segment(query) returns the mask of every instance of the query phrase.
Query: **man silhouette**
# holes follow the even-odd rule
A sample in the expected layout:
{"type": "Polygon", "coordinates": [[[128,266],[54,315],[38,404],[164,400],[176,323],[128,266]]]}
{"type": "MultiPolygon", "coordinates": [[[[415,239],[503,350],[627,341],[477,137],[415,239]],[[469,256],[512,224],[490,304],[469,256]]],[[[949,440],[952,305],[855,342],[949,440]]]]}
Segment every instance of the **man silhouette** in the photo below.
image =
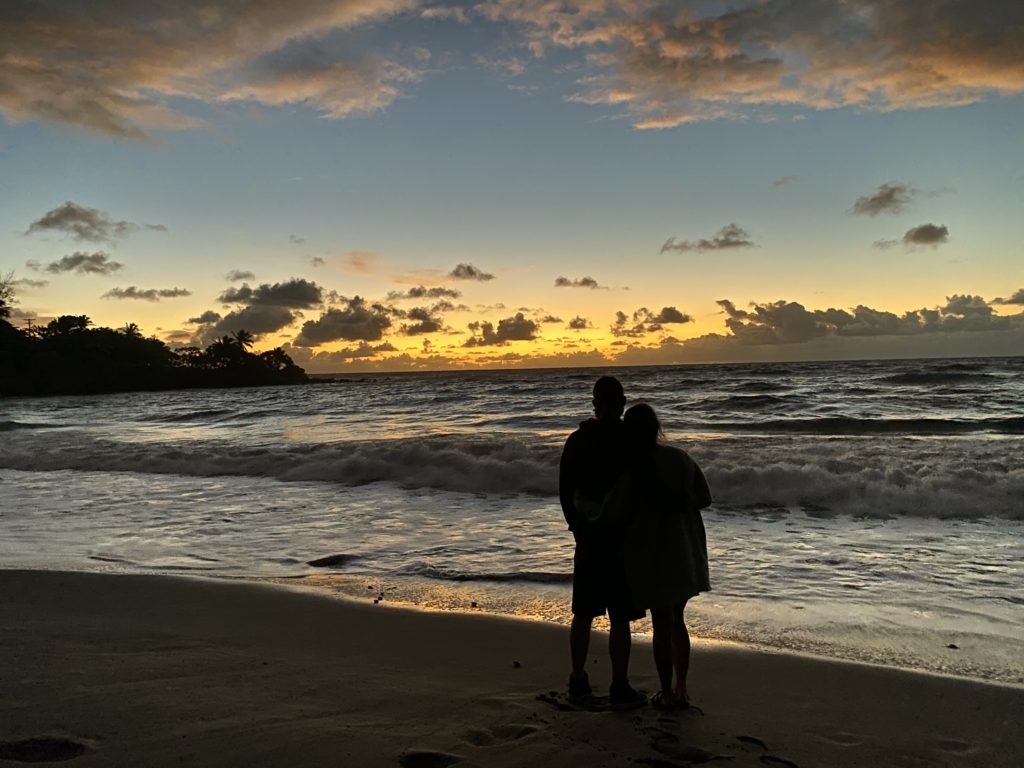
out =
{"type": "Polygon", "coordinates": [[[583,422],[567,439],[560,461],[559,486],[562,511],[575,540],[570,648],[572,670],[569,680],[569,697],[575,700],[588,699],[592,692],[585,666],[588,653],[593,619],[608,612],[610,622],[609,653],[612,669],[612,682],[609,692],[613,709],[643,705],[645,697],[632,689],[628,681],[628,669],[631,644],[630,621],[644,616],[645,612],[632,607],[614,530],[594,513],[614,486],[622,470],[624,442],[621,418],[626,400],[621,383],[612,376],[601,376],[593,388],[594,417],[583,422]]]}

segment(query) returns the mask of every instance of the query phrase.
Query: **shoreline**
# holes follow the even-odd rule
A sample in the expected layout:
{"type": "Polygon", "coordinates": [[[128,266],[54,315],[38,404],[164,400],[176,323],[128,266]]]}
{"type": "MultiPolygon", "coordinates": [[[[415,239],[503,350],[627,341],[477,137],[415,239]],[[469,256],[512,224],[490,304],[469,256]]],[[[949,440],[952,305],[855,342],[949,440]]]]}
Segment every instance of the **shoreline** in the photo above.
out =
{"type": "MultiPolygon", "coordinates": [[[[294,765],[324,763],[393,766],[489,765],[621,765],[633,761],[695,761],[697,755],[731,757],[736,766],[792,765],[1015,766],[1024,762],[1016,721],[1024,704],[1024,689],[1011,685],[774,651],[696,643],[691,678],[692,698],[705,712],[662,713],[650,707],[626,713],[564,711],[536,696],[564,689],[568,661],[564,626],[486,614],[465,614],[358,603],[303,587],[215,577],[0,570],[0,610],[8,619],[0,631],[0,766],[14,743],[46,737],[72,751],[75,765],[294,765]]],[[[635,641],[631,673],[634,686],[652,691],[655,679],[648,641],[635,641]]],[[[604,638],[598,634],[591,645],[591,678],[602,691],[607,688],[604,638]]]]}

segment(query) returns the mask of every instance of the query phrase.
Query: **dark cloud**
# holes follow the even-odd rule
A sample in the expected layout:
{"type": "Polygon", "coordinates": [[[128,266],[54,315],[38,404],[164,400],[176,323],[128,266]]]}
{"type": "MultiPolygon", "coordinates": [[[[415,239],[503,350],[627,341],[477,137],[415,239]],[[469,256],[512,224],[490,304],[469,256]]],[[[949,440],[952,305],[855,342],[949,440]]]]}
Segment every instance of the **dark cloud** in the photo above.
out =
{"type": "Polygon", "coordinates": [[[794,183],[801,178],[797,175],[787,175],[776,179],[771,184],[771,188],[777,188],[794,183]]]}
{"type": "Polygon", "coordinates": [[[542,324],[557,323],[561,323],[562,319],[554,315],[546,314],[539,318],[539,322],[542,324]]]}
{"type": "Polygon", "coordinates": [[[676,241],[675,237],[669,238],[660,249],[661,254],[669,251],[686,252],[693,251],[697,252],[755,247],[756,245],[750,238],[749,234],[735,223],[731,223],[721,228],[712,238],[703,238],[696,241],[676,241]]]}
{"type": "MultiPolygon", "coordinates": [[[[842,309],[808,310],[801,303],[782,300],[764,304],[753,303],[750,310],[739,309],[729,300],[717,301],[727,315],[726,324],[735,342],[748,345],[773,345],[806,343],[815,339],[831,337],[862,337],[907,336],[940,332],[969,332],[1009,330],[1018,322],[1015,318],[997,316],[992,308],[981,296],[955,295],[948,297],[944,306],[907,311],[901,315],[860,305],[850,311],[842,309]]],[[[1023,326],[1024,316],[1018,316],[1023,326]]]]}
{"type": "Polygon", "coordinates": [[[400,95],[400,84],[418,79],[416,54],[398,50],[410,63],[371,52],[352,54],[348,46],[322,45],[325,35],[370,23],[415,6],[415,0],[290,0],[286,14],[278,4],[245,0],[179,0],[175,2],[126,3],[121,0],[92,0],[88,3],[56,0],[49,2],[0,2],[0,49],[7,55],[0,71],[0,113],[7,121],[45,120],[120,138],[153,141],[150,131],[201,127],[202,121],[182,111],[181,105],[196,102],[212,105],[241,101],[270,105],[305,104],[328,117],[337,118],[384,108],[400,95]]]}
{"type": "Polygon", "coordinates": [[[258,304],[240,308],[229,313],[213,324],[201,326],[197,331],[197,336],[204,345],[225,334],[234,334],[241,330],[245,330],[257,337],[279,331],[293,324],[299,317],[287,307],[265,304],[258,304]]]}
{"type": "Polygon", "coordinates": [[[293,309],[310,309],[323,303],[323,289],[315,283],[301,278],[294,278],[282,283],[261,284],[253,290],[247,283],[238,288],[229,288],[217,298],[223,304],[235,304],[262,305],[286,307],[293,309]]]}
{"type": "Polygon", "coordinates": [[[602,289],[605,287],[600,285],[596,279],[586,276],[576,279],[570,279],[563,276],[558,276],[554,283],[554,287],[578,287],[590,289],[602,289]]]}
{"type": "Polygon", "coordinates": [[[904,235],[902,239],[905,244],[915,246],[936,246],[940,244],[948,242],[949,232],[947,226],[928,223],[910,229],[904,235]]]}
{"type": "Polygon", "coordinates": [[[420,335],[437,332],[444,329],[443,319],[435,314],[434,312],[425,308],[412,308],[405,315],[412,323],[403,323],[400,327],[400,332],[406,335],[420,335]]]}
{"type": "MultiPolygon", "coordinates": [[[[118,271],[123,267],[122,263],[111,260],[105,252],[100,251],[95,253],[77,252],[63,257],[58,261],[52,262],[45,267],[45,271],[54,274],[74,272],[80,274],[99,274],[108,275],[118,271]]],[[[30,261],[26,265],[32,269],[38,271],[43,268],[36,262],[30,261]]]]}
{"type": "Polygon", "coordinates": [[[319,256],[314,256],[309,258],[309,262],[311,266],[318,267],[322,266],[326,263],[325,259],[319,256]]]}
{"type": "Polygon", "coordinates": [[[638,337],[663,330],[664,325],[688,323],[693,321],[692,317],[683,313],[674,307],[663,307],[660,312],[654,313],[645,307],[641,307],[632,313],[632,317],[621,311],[616,312],[616,319],[611,327],[611,331],[615,336],[638,337]]]}
{"type": "MultiPolygon", "coordinates": [[[[50,211],[39,219],[31,223],[25,234],[57,232],[69,235],[76,241],[103,242],[111,242],[124,237],[139,229],[140,225],[126,221],[116,221],[100,210],[81,206],[68,200],[61,206],[50,211]]],[[[147,225],[151,229],[160,228],[162,225],[147,225]]],[[[2,98],[2,87],[0,87],[0,98],[2,98]]]]}
{"type": "Polygon", "coordinates": [[[573,330],[583,330],[591,328],[592,326],[589,320],[580,316],[577,316],[570,320],[567,327],[573,330]]]}
{"type": "Polygon", "coordinates": [[[289,234],[288,239],[289,243],[296,245],[302,245],[306,243],[306,238],[304,237],[293,234],[289,234]]]}
{"type": "Polygon", "coordinates": [[[874,247],[885,250],[892,248],[901,244],[910,248],[926,246],[936,247],[941,244],[948,242],[949,236],[948,228],[943,225],[937,225],[928,223],[912,228],[905,233],[901,240],[878,240],[873,243],[874,247]]]}
{"type": "Polygon", "coordinates": [[[198,316],[185,321],[186,324],[211,324],[216,323],[222,319],[222,316],[218,313],[212,310],[208,310],[198,316]]]}
{"type": "Polygon", "coordinates": [[[876,216],[880,214],[897,214],[906,211],[918,191],[904,183],[887,183],[880,186],[877,191],[869,195],[862,196],[857,199],[849,212],[858,215],[876,216]]]}
{"type": "Polygon", "coordinates": [[[727,316],[726,325],[740,343],[753,345],[798,343],[829,334],[832,330],[827,321],[806,309],[802,304],[782,300],[766,304],[753,304],[750,311],[738,309],[730,300],[721,300],[717,302],[723,309],[727,316]]]}
{"type": "Polygon", "coordinates": [[[336,340],[357,341],[376,341],[382,338],[383,332],[392,325],[388,309],[378,304],[369,305],[359,296],[348,300],[344,308],[329,308],[316,320],[306,321],[303,325],[300,333],[292,342],[295,346],[313,347],[336,340]]]}
{"type": "Polygon", "coordinates": [[[511,341],[527,341],[535,339],[540,327],[538,323],[525,317],[520,311],[513,316],[500,320],[496,329],[491,322],[472,322],[467,326],[473,335],[463,345],[467,347],[480,346],[499,346],[504,345],[511,341]]]}
{"type": "Polygon", "coordinates": [[[230,282],[233,282],[256,279],[253,272],[245,270],[231,270],[225,275],[225,279],[230,282]]]}
{"type": "Polygon", "coordinates": [[[392,301],[408,299],[437,298],[458,298],[462,295],[458,290],[441,287],[435,287],[427,288],[421,285],[409,289],[406,291],[392,291],[387,294],[387,300],[392,301]]]}
{"type": "Polygon", "coordinates": [[[495,275],[483,271],[471,264],[467,263],[459,263],[449,274],[450,277],[462,280],[487,281],[494,279],[495,275]]]}
{"type": "Polygon", "coordinates": [[[21,286],[28,288],[43,288],[50,284],[48,280],[36,280],[28,278],[22,278],[11,281],[11,285],[16,287],[21,286]]]}
{"type": "Polygon", "coordinates": [[[156,302],[163,298],[178,298],[192,295],[190,291],[181,288],[161,289],[141,289],[134,286],[130,286],[126,288],[114,288],[103,294],[102,298],[124,300],[143,300],[151,302],[156,302]]]}
{"type": "Polygon", "coordinates": [[[997,298],[991,303],[1002,305],[1024,305],[1024,288],[1019,289],[1009,297],[1005,298],[997,298]]]}

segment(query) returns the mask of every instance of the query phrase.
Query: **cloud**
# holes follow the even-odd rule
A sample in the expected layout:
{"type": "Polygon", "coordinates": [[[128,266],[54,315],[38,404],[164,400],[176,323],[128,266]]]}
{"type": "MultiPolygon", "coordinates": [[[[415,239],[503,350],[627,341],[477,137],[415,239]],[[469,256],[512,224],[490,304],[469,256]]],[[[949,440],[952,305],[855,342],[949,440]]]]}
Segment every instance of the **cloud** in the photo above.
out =
{"type": "Polygon", "coordinates": [[[435,298],[450,298],[454,299],[458,298],[462,295],[458,290],[441,287],[435,287],[427,288],[421,285],[410,288],[406,292],[396,291],[392,291],[387,294],[387,300],[392,301],[410,299],[435,298]]]}
{"type": "Polygon", "coordinates": [[[904,235],[902,239],[905,244],[915,246],[936,246],[940,244],[948,242],[949,232],[947,226],[928,223],[910,229],[904,235]]]}
{"type": "Polygon", "coordinates": [[[585,330],[593,327],[589,320],[580,316],[577,316],[570,320],[567,327],[572,330],[585,330]]]}
{"type": "Polygon", "coordinates": [[[212,310],[209,310],[196,317],[190,318],[184,322],[187,324],[210,324],[215,323],[221,320],[222,316],[218,313],[212,310]]]}
{"type": "Polygon", "coordinates": [[[797,175],[785,175],[773,181],[770,186],[773,188],[777,188],[795,183],[800,177],[797,175]]]}
{"type": "Polygon", "coordinates": [[[100,298],[124,300],[143,300],[151,302],[156,302],[163,298],[172,298],[183,297],[192,295],[191,291],[182,288],[160,289],[141,289],[134,286],[130,286],[126,288],[112,288],[100,298]]]}
{"type": "Polygon", "coordinates": [[[422,10],[420,14],[422,18],[434,20],[453,20],[460,23],[468,23],[468,17],[464,8],[459,7],[443,6],[434,6],[422,10]]]}
{"type": "Polygon", "coordinates": [[[903,236],[901,240],[878,240],[873,243],[874,247],[885,250],[890,249],[901,244],[910,248],[929,246],[936,247],[941,244],[948,242],[949,236],[948,228],[943,225],[925,224],[910,229],[903,236]]]}
{"type": "Polygon", "coordinates": [[[254,289],[246,283],[240,287],[227,289],[217,299],[223,304],[243,303],[250,305],[265,305],[285,307],[293,309],[309,309],[321,304],[323,300],[323,289],[314,282],[299,278],[293,278],[283,283],[263,284],[254,289]]]}
{"type": "Polygon", "coordinates": [[[701,252],[713,250],[720,250],[756,247],[755,243],[750,240],[749,234],[735,223],[732,223],[722,227],[712,238],[705,238],[695,241],[681,241],[677,242],[675,237],[669,238],[660,249],[660,254],[669,251],[685,252],[692,251],[701,252]]]}
{"type": "Polygon", "coordinates": [[[112,136],[136,140],[154,140],[150,131],[192,128],[203,122],[183,111],[190,101],[211,104],[243,99],[273,105],[303,102],[332,118],[386,106],[398,96],[397,84],[413,79],[416,73],[396,60],[349,52],[343,41],[325,40],[330,34],[350,30],[414,7],[416,0],[292,0],[286,5],[235,0],[182,0],[178,2],[125,3],[120,0],[92,0],[86,5],[68,0],[47,3],[0,3],[0,49],[5,51],[5,65],[0,71],[0,113],[9,121],[44,120],[112,136]]]}
{"type": "Polygon", "coordinates": [[[870,195],[862,196],[857,199],[849,212],[858,215],[876,216],[880,214],[897,214],[906,211],[917,193],[915,189],[906,184],[898,183],[888,183],[880,186],[877,191],[870,195]]]}
{"type": "Polygon", "coordinates": [[[569,65],[584,69],[572,101],[624,110],[637,129],[662,129],[705,120],[762,117],[779,110],[852,108],[863,110],[922,109],[966,105],[997,96],[1024,93],[1024,52],[1019,39],[1024,7],[1008,0],[988,5],[984,14],[969,0],[951,0],[939,4],[908,0],[822,0],[810,4],[784,0],[713,4],[657,0],[639,3],[622,0],[579,0],[557,4],[547,0],[485,0],[476,10],[491,21],[512,23],[536,52],[555,47],[578,59],[569,65]]]}
{"type": "Polygon", "coordinates": [[[37,288],[42,288],[49,285],[49,281],[45,280],[38,280],[27,278],[22,278],[11,281],[11,285],[16,287],[37,288]]]}
{"type": "Polygon", "coordinates": [[[326,262],[324,258],[319,256],[314,256],[309,258],[309,264],[314,267],[319,267],[324,266],[326,262]]]}
{"type": "Polygon", "coordinates": [[[240,305],[222,317],[217,312],[210,310],[189,321],[200,324],[195,333],[194,342],[200,345],[206,345],[222,335],[245,330],[257,337],[270,333],[274,333],[294,324],[301,316],[300,310],[311,309],[323,305],[324,290],[314,282],[299,278],[293,278],[287,281],[271,284],[265,283],[253,288],[247,283],[226,289],[217,299],[223,305],[240,305]]]}
{"type": "Polygon", "coordinates": [[[726,325],[736,339],[742,344],[781,344],[798,343],[829,334],[831,329],[827,321],[815,313],[808,311],[802,304],[782,300],[766,304],[752,304],[752,311],[737,309],[730,300],[720,300],[716,302],[722,307],[727,316],[726,325]]]}
{"type": "Polygon", "coordinates": [[[1024,288],[1019,289],[1008,298],[997,298],[993,300],[992,304],[1007,305],[1024,305],[1024,288]]]}
{"type": "MultiPolygon", "coordinates": [[[[31,223],[25,234],[57,232],[69,235],[76,241],[101,242],[113,242],[138,230],[141,226],[131,222],[113,220],[105,213],[97,209],[81,206],[68,200],[63,205],[51,210],[35,221],[31,223]]],[[[146,225],[151,229],[167,229],[161,225],[146,225]]],[[[2,99],[2,83],[0,83],[0,99],[2,99]]]]}
{"type": "Polygon", "coordinates": [[[563,276],[558,276],[554,283],[554,287],[579,287],[591,289],[606,289],[606,287],[599,285],[598,281],[591,277],[587,276],[572,280],[563,276]]]}
{"type": "Polygon", "coordinates": [[[306,238],[293,234],[289,234],[288,239],[289,243],[296,245],[302,245],[306,243],[306,238]]]}
{"type": "Polygon", "coordinates": [[[279,331],[293,324],[298,316],[287,307],[267,304],[257,304],[234,310],[212,324],[200,326],[196,333],[197,341],[204,345],[225,334],[232,334],[244,329],[256,337],[279,331]]]}
{"type": "Polygon", "coordinates": [[[404,314],[413,323],[403,323],[400,327],[400,332],[406,335],[420,335],[437,332],[444,329],[443,319],[433,311],[425,308],[413,308],[404,314]]]}
{"type": "Polygon", "coordinates": [[[642,307],[633,312],[631,317],[621,311],[616,312],[616,319],[610,329],[613,335],[623,337],[638,337],[663,330],[665,325],[672,324],[682,324],[692,322],[693,318],[674,307],[662,307],[661,312],[655,313],[651,312],[647,307],[642,307]]]}
{"type": "Polygon", "coordinates": [[[233,282],[256,279],[253,272],[245,270],[231,270],[225,275],[225,279],[230,282],[233,282]]]}
{"type": "MultiPolygon", "coordinates": [[[[45,267],[45,271],[54,274],[74,272],[80,274],[98,274],[109,275],[121,269],[124,264],[111,260],[105,252],[99,251],[94,253],[78,252],[64,256],[60,260],[52,262],[45,267]]],[[[31,261],[26,264],[37,272],[41,267],[37,262],[31,261]]]]}
{"type": "Polygon", "coordinates": [[[549,314],[543,314],[537,321],[542,324],[557,323],[561,323],[562,319],[557,316],[549,314]]]}
{"type": "Polygon", "coordinates": [[[1024,314],[1010,317],[997,316],[991,306],[980,296],[954,294],[947,299],[944,306],[907,311],[900,315],[860,305],[849,311],[844,309],[809,310],[800,303],[783,300],[761,304],[752,302],[750,311],[739,309],[729,300],[717,301],[726,315],[726,325],[734,342],[754,346],[800,344],[827,337],[860,337],[911,336],[944,332],[1002,331],[1024,326],[1024,314]]]}
{"type": "Polygon", "coordinates": [[[322,50],[310,48],[299,60],[291,49],[255,68],[249,81],[219,95],[221,101],[252,101],[271,106],[306,104],[329,118],[340,119],[356,114],[380,111],[391,105],[400,94],[400,84],[418,81],[422,74],[416,69],[382,57],[371,57],[341,62],[325,60],[322,50]]]}
{"type": "Polygon", "coordinates": [[[380,254],[370,251],[350,251],[341,257],[341,262],[351,270],[359,274],[371,275],[375,274],[377,270],[377,266],[381,259],[380,254]]]}
{"type": "Polygon", "coordinates": [[[359,296],[348,300],[344,308],[329,308],[316,320],[311,320],[303,323],[301,331],[292,342],[295,346],[306,347],[313,347],[336,340],[359,341],[376,341],[382,338],[383,332],[392,325],[387,308],[377,304],[369,305],[359,296]]]}
{"type": "Polygon", "coordinates": [[[496,330],[491,322],[472,322],[467,326],[473,335],[462,345],[467,347],[482,346],[502,346],[511,341],[527,341],[535,339],[540,327],[538,323],[525,317],[520,311],[513,316],[499,320],[496,330]]]}
{"type": "Polygon", "coordinates": [[[471,264],[467,263],[459,263],[449,274],[450,277],[462,280],[487,281],[494,279],[495,275],[483,271],[471,264]]]}

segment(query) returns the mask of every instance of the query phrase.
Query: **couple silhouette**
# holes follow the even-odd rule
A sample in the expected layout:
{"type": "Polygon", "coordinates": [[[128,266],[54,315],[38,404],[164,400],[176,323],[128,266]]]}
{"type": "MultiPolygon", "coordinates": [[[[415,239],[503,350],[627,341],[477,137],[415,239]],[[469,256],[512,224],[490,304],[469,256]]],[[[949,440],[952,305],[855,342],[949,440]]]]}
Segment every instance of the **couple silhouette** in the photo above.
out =
{"type": "Polygon", "coordinates": [[[586,667],[593,619],[607,613],[610,621],[609,646],[612,674],[609,696],[612,709],[629,709],[647,704],[647,697],[630,686],[628,673],[631,647],[630,623],[651,613],[654,658],[661,688],[651,699],[653,706],[668,709],[689,707],[686,682],[691,644],[683,617],[688,599],[710,588],[706,538],[700,510],[711,504],[711,493],[701,470],[684,450],[663,444],[660,423],[652,407],[641,402],[625,411],[626,400],[622,385],[615,377],[601,376],[593,386],[594,417],[583,422],[567,439],[560,462],[559,485],[562,511],[575,540],[570,647],[572,670],[569,680],[569,699],[582,703],[594,698],[586,667]]]}

